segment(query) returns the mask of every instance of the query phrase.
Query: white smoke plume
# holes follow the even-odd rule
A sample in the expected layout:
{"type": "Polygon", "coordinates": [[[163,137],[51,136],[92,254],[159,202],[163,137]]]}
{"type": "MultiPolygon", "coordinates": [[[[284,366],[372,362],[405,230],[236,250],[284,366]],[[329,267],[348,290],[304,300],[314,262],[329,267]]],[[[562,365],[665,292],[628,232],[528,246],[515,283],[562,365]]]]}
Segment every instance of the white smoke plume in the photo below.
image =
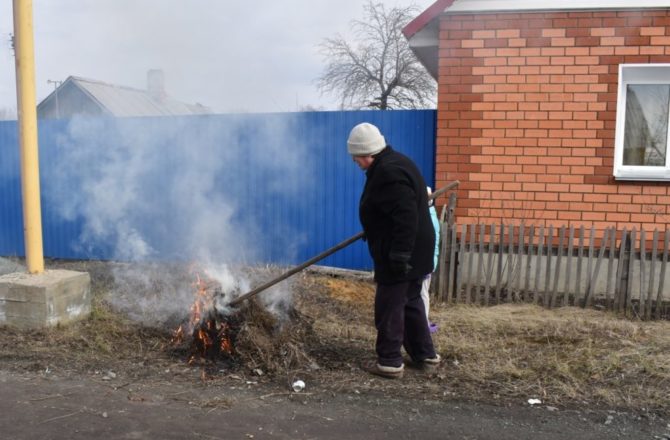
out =
{"type": "Polygon", "coordinates": [[[26,267],[19,263],[6,258],[0,257],[0,276],[11,273],[20,272],[26,272],[26,267]]]}
{"type": "MultiPolygon", "coordinates": [[[[199,271],[217,280],[225,294],[242,294],[256,283],[237,269],[258,263],[262,255],[264,240],[286,240],[284,258],[291,258],[289,254],[301,236],[301,231],[291,231],[291,225],[276,225],[280,233],[263,230],[264,202],[270,198],[305,198],[304,188],[309,187],[311,155],[294,134],[296,130],[291,116],[267,116],[247,118],[235,116],[163,119],[151,118],[122,120],[73,118],[60,138],[43,172],[47,182],[43,191],[48,205],[68,221],[80,220],[84,229],[75,247],[80,254],[94,256],[102,252],[120,264],[115,265],[116,292],[110,298],[111,302],[135,318],[156,323],[175,314],[186,314],[193,297],[193,275],[174,269],[174,265],[195,265],[199,271]]],[[[285,302],[290,292],[281,286],[271,295],[277,303],[285,302]]]]}

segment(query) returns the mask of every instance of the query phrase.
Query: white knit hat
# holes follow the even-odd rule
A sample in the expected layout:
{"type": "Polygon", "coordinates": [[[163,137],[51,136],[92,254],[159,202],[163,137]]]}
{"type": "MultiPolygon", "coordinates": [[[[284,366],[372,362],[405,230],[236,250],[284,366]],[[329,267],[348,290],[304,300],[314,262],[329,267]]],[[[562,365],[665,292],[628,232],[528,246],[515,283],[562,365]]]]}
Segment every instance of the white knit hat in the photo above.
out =
{"type": "Polygon", "coordinates": [[[348,151],[351,156],[364,156],[373,155],[380,152],[386,147],[386,143],[385,139],[377,127],[369,123],[363,123],[356,125],[351,131],[347,143],[348,151]]]}

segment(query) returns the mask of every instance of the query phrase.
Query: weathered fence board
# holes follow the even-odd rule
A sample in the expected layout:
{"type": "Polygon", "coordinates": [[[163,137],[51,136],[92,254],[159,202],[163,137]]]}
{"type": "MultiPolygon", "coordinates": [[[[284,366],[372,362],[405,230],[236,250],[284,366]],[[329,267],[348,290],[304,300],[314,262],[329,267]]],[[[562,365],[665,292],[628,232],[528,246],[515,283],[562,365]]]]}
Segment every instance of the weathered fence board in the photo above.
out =
{"type": "Polygon", "coordinates": [[[582,266],[584,250],[583,246],[584,242],[584,226],[582,225],[579,232],[578,254],[577,265],[577,271],[575,283],[575,293],[574,300],[573,304],[577,304],[579,299],[581,296],[581,278],[582,266]]]}
{"type": "MultiPolygon", "coordinates": [[[[485,225],[481,223],[479,230],[479,243],[478,250],[479,248],[478,256],[477,275],[476,277],[477,283],[479,283],[482,278],[484,256],[483,251],[484,247],[484,243],[485,225]]],[[[483,289],[477,287],[475,301],[480,304],[483,302],[483,289]]],[[[480,287],[480,284],[476,285],[480,287]]]]}
{"type": "Polygon", "coordinates": [[[503,268],[503,258],[504,252],[503,247],[504,241],[505,229],[504,224],[501,224],[499,237],[498,252],[497,271],[495,295],[496,304],[500,304],[501,295],[503,268]]]}
{"type": "Polygon", "coordinates": [[[612,276],[614,272],[614,257],[615,253],[614,251],[616,244],[616,232],[615,228],[610,228],[610,249],[608,261],[608,274],[606,282],[606,298],[607,308],[610,309],[613,307],[612,302],[612,296],[611,292],[612,286],[612,276]]]}
{"type": "Polygon", "coordinates": [[[623,278],[624,270],[628,256],[626,249],[629,243],[628,232],[625,227],[621,239],[621,246],[619,249],[619,263],[617,268],[616,297],[614,306],[616,311],[623,314],[624,304],[624,291],[623,278]]]}
{"type": "Polygon", "coordinates": [[[475,253],[475,233],[476,225],[470,225],[470,229],[469,252],[469,260],[467,266],[467,272],[466,277],[467,281],[466,285],[465,298],[466,304],[470,304],[471,300],[472,292],[472,285],[473,277],[472,273],[474,257],[475,253]]]}
{"type": "Polygon", "coordinates": [[[633,255],[635,249],[636,237],[636,227],[631,231],[630,246],[630,252],[628,262],[628,267],[626,291],[626,314],[629,315],[632,313],[632,285],[633,283],[631,279],[633,276],[634,267],[634,263],[635,259],[633,255]]]}
{"type": "Polygon", "coordinates": [[[557,259],[555,269],[554,280],[551,295],[550,307],[556,307],[556,299],[559,281],[561,264],[563,255],[562,252],[564,244],[565,232],[565,226],[561,226],[559,234],[559,244],[557,250],[557,259]]]}
{"type": "Polygon", "coordinates": [[[528,302],[529,296],[530,277],[532,264],[533,248],[534,239],[535,231],[535,225],[530,226],[528,241],[528,250],[526,258],[526,272],[524,288],[523,293],[523,299],[528,302]]]}
{"type": "MultiPolygon", "coordinates": [[[[666,230],[664,235],[665,235],[663,254],[661,265],[661,269],[659,279],[659,284],[657,293],[656,304],[662,304],[663,294],[664,281],[665,277],[667,264],[668,260],[668,256],[670,244],[670,230],[666,230]]],[[[655,314],[655,319],[660,319],[661,307],[656,307],[655,314]]]]}
{"type": "Polygon", "coordinates": [[[569,229],[568,248],[567,253],[566,274],[564,288],[564,293],[562,305],[565,306],[569,304],[569,297],[568,293],[570,292],[570,281],[572,273],[573,245],[574,247],[574,234],[575,230],[572,224],[569,229]]]}
{"type": "Polygon", "coordinates": [[[439,290],[435,296],[442,301],[484,305],[524,301],[550,308],[566,306],[597,307],[645,319],[666,319],[664,304],[670,301],[670,292],[666,294],[663,287],[669,284],[667,266],[670,253],[670,230],[663,231],[663,241],[657,229],[648,243],[647,237],[652,235],[643,230],[623,230],[618,234],[615,228],[606,228],[598,238],[593,227],[587,231],[584,227],[531,225],[475,224],[443,225],[439,272],[439,290]]]}
{"type": "Polygon", "coordinates": [[[489,229],[488,256],[487,273],[486,282],[484,286],[485,293],[484,296],[485,297],[484,304],[487,305],[489,304],[489,292],[491,288],[491,282],[493,274],[493,259],[495,243],[495,235],[496,225],[492,224],[489,229]]]}
{"type": "Polygon", "coordinates": [[[542,225],[540,229],[540,234],[537,252],[536,255],[536,263],[535,290],[533,296],[533,300],[534,304],[538,304],[539,300],[539,285],[541,266],[541,261],[543,253],[544,241],[545,236],[544,233],[544,225],[542,225]]]}

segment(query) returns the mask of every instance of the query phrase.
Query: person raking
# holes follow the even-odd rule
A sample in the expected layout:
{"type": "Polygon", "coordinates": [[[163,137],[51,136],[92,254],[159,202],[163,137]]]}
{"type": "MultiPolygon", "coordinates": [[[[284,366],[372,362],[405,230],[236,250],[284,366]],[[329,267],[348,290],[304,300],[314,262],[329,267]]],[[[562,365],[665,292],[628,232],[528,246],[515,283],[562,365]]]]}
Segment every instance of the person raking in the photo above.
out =
{"type": "Polygon", "coordinates": [[[429,328],[421,292],[422,282],[427,274],[433,272],[433,257],[436,237],[430,216],[425,182],[418,168],[411,159],[387,145],[384,137],[376,126],[369,123],[361,123],[352,128],[347,143],[348,152],[356,163],[366,174],[366,182],[360,199],[359,216],[373,263],[376,286],[374,305],[374,320],[377,331],[376,348],[377,359],[362,366],[369,373],[388,378],[402,378],[404,371],[404,361],[401,351],[403,345],[412,365],[424,369],[432,369],[439,365],[440,357],[435,350],[429,328]]]}

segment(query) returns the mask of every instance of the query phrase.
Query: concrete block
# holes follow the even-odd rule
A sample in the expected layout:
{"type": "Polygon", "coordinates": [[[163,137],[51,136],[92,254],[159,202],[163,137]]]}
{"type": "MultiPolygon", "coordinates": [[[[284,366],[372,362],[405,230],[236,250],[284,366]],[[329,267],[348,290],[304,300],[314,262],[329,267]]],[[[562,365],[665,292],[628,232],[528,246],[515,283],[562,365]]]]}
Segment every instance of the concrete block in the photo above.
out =
{"type": "Polygon", "coordinates": [[[88,273],[65,270],[47,270],[41,274],[13,273],[0,276],[0,325],[8,325],[23,328],[39,328],[69,323],[87,317],[91,312],[90,277],[88,273]]]}

